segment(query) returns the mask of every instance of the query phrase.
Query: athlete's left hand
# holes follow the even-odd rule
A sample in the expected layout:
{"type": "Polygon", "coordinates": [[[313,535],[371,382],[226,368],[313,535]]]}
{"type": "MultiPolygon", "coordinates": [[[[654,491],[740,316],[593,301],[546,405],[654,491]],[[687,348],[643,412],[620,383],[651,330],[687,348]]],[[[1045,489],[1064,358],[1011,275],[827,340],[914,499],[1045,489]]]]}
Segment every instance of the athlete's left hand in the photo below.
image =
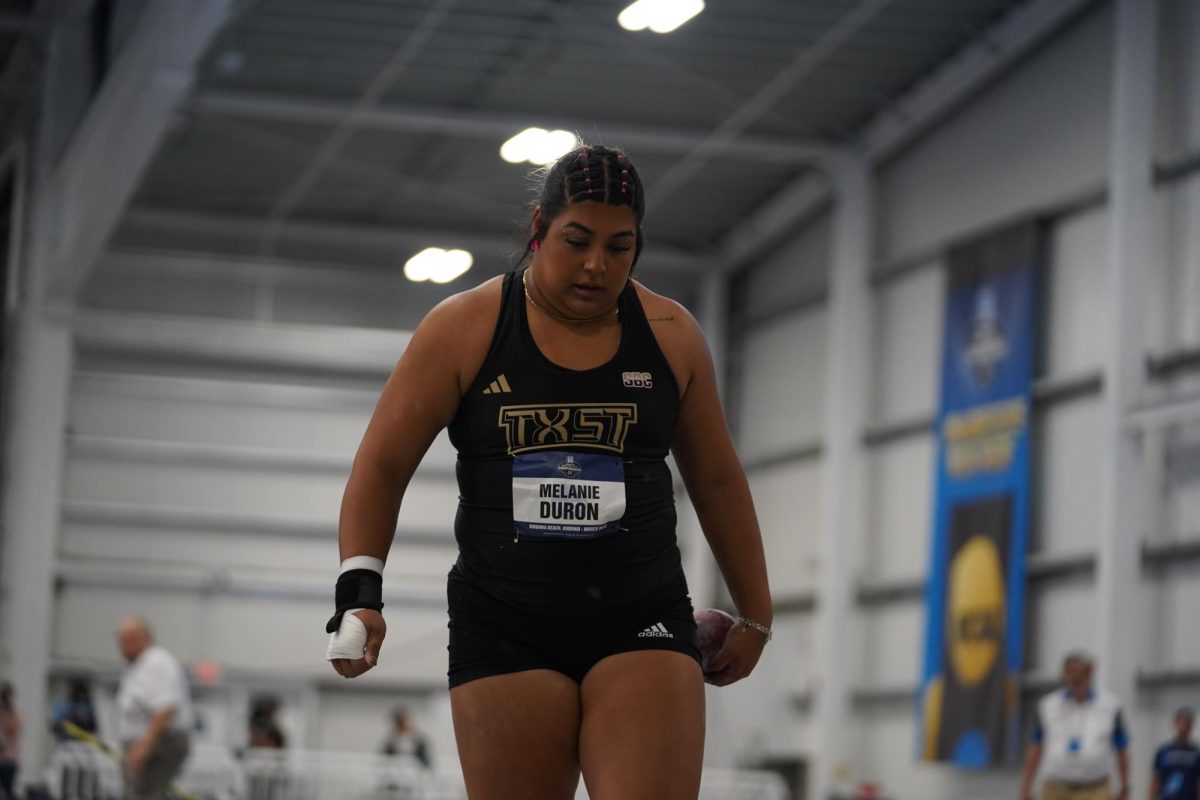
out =
{"type": "Polygon", "coordinates": [[[718,686],[727,686],[749,675],[759,660],[767,641],[766,636],[755,630],[736,623],[730,627],[722,647],[710,662],[710,669],[704,676],[705,682],[718,686]]]}

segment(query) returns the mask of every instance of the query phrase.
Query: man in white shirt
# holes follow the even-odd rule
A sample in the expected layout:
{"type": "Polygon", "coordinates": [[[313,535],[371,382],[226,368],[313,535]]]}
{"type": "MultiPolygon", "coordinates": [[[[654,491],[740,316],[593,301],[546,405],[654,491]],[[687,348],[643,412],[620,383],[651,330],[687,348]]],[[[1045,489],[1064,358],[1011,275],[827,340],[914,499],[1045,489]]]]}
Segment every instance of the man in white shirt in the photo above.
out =
{"type": "Polygon", "coordinates": [[[1120,783],[1116,799],[1129,800],[1128,736],[1118,698],[1110,693],[1092,688],[1094,665],[1091,657],[1081,651],[1067,655],[1063,665],[1063,687],[1045,696],[1038,704],[1030,743],[1027,749],[1021,787],[1021,800],[1033,800],[1032,787],[1040,765],[1043,782],[1041,800],[1111,800],[1109,777],[1115,759],[1120,783]]]}
{"type": "Polygon", "coordinates": [[[189,733],[194,722],[187,679],[180,664],[167,650],[153,643],[153,636],[145,619],[127,616],[121,622],[117,633],[120,650],[128,665],[122,677],[117,697],[120,741],[124,749],[124,763],[126,775],[126,800],[161,800],[166,797],[170,783],[180,772],[189,750],[189,733]]]}

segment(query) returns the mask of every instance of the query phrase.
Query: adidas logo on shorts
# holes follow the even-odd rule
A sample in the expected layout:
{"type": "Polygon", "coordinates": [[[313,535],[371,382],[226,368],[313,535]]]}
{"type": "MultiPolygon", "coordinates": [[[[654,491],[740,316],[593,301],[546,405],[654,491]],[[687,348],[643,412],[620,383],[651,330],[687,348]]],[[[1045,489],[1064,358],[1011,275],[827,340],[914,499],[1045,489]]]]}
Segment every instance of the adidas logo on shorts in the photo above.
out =
{"type": "Polygon", "coordinates": [[[638,634],[638,638],[674,638],[672,634],[660,622],[644,630],[638,634]]]}

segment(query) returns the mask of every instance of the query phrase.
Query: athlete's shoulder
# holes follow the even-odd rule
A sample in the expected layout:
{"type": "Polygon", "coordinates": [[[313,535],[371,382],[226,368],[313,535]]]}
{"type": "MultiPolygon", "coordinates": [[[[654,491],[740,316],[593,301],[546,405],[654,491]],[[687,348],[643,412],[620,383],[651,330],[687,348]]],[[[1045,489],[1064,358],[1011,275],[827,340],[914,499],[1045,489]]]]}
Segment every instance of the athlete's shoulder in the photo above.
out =
{"type": "Polygon", "coordinates": [[[457,293],[441,301],[428,312],[418,327],[417,332],[426,336],[453,336],[459,338],[470,335],[478,331],[486,331],[489,338],[499,316],[500,300],[504,275],[491,278],[476,286],[457,293]]]}
{"type": "Polygon", "coordinates": [[[691,313],[678,301],[650,290],[636,280],[634,284],[645,315],[657,343],[672,370],[678,386],[684,392],[691,383],[692,377],[704,369],[709,357],[707,346],[699,325],[691,313]]]}
{"type": "Polygon", "coordinates": [[[695,321],[690,312],[679,302],[664,295],[654,292],[635,279],[633,283],[648,321],[653,325],[657,323],[682,323],[686,326],[694,325],[695,321]]]}
{"type": "Polygon", "coordinates": [[[499,318],[504,275],[489,279],[474,287],[455,294],[438,303],[424,318],[414,333],[404,357],[424,365],[430,370],[454,375],[460,394],[465,391],[484,362],[499,318]]]}
{"type": "Polygon", "coordinates": [[[467,317],[491,310],[498,315],[504,275],[497,275],[473,287],[454,294],[438,303],[430,312],[428,316],[449,317],[467,317]]]}
{"type": "Polygon", "coordinates": [[[645,315],[656,338],[662,349],[696,353],[707,351],[700,325],[684,305],[671,298],[652,291],[636,280],[634,284],[645,315]]]}

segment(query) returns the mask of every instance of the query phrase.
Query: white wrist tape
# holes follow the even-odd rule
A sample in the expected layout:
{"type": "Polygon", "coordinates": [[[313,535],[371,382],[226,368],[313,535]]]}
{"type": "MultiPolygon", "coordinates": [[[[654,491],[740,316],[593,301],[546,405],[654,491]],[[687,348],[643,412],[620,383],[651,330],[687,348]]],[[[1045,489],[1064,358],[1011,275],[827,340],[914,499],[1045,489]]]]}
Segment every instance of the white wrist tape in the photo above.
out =
{"type": "Polygon", "coordinates": [[[367,638],[367,631],[365,625],[353,612],[362,609],[350,609],[343,615],[339,628],[330,637],[326,655],[327,660],[341,659],[358,660],[364,657],[367,638]]]}
{"type": "Polygon", "coordinates": [[[340,574],[344,574],[348,571],[355,569],[367,569],[382,575],[384,568],[384,562],[380,559],[374,557],[363,555],[358,555],[347,558],[341,562],[340,574]]]}

